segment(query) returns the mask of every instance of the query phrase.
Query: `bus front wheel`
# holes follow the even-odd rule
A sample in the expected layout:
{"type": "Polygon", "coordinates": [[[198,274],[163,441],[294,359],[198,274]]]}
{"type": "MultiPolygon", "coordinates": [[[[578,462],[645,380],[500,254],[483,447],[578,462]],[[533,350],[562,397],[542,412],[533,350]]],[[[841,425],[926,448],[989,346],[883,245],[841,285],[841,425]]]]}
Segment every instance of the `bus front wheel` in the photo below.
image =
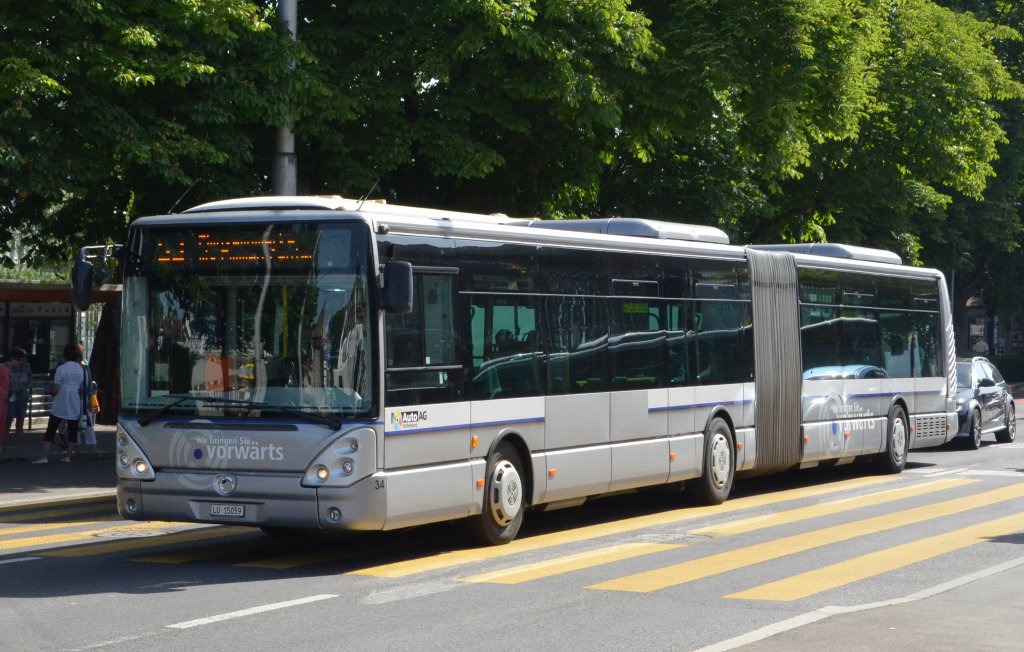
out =
{"type": "Polygon", "coordinates": [[[879,454],[877,458],[878,467],[883,473],[900,473],[904,469],[907,458],[907,450],[909,445],[907,416],[902,407],[896,406],[890,412],[888,422],[885,451],[879,454]]]}
{"type": "Polygon", "coordinates": [[[522,523],[525,506],[525,485],[522,478],[522,462],[518,453],[510,444],[502,443],[497,447],[488,460],[486,474],[485,493],[482,512],[477,516],[470,518],[470,533],[480,542],[487,545],[499,545],[511,542],[517,535],[522,523]]]}
{"type": "Polygon", "coordinates": [[[686,492],[691,495],[694,502],[703,505],[717,505],[723,503],[730,494],[735,474],[735,458],[732,432],[728,424],[723,418],[715,417],[709,424],[705,433],[705,439],[702,476],[685,482],[686,492]]]}

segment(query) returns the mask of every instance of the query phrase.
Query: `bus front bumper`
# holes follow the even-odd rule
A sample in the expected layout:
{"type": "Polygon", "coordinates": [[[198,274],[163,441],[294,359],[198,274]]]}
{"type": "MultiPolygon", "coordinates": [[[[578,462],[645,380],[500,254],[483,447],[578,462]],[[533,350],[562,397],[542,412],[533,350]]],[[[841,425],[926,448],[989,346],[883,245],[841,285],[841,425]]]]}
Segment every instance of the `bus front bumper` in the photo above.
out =
{"type": "Polygon", "coordinates": [[[123,518],[134,520],[178,521],[264,527],[339,530],[379,530],[384,527],[386,509],[386,491],[374,490],[375,478],[369,477],[346,488],[321,487],[312,488],[301,486],[301,476],[275,476],[221,473],[190,473],[165,471],[156,473],[156,480],[148,481],[119,479],[117,489],[117,510],[123,518]]]}

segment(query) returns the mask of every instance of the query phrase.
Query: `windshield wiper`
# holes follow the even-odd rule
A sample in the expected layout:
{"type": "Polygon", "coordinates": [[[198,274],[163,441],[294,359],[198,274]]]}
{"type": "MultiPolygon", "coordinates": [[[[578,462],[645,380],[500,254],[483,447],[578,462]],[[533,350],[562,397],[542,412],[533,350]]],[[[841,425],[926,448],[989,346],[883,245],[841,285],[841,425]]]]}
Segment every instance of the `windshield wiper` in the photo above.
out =
{"type": "Polygon", "coordinates": [[[139,426],[145,426],[172,408],[190,399],[209,405],[234,405],[251,409],[278,411],[288,415],[310,420],[319,425],[330,428],[335,431],[339,430],[341,426],[341,419],[328,417],[321,414],[296,408],[246,400],[223,397],[193,396],[187,395],[183,396],[177,396],[175,400],[139,418],[139,426]]]}
{"type": "Polygon", "coordinates": [[[168,395],[176,399],[146,414],[139,418],[138,422],[140,426],[146,426],[154,420],[172,408],[175,407],[188,400],[199,400],[199,398],[191,395],[168,395]]]}
{"type": "Polygon", "coordinates": [[[328,417],[315,412],[286,405],[278,405],[239,398],[220,398],[211,396],[202,398],[204,403],[223,403],[256,409],[265,409],[282,412],[282,414],[309,420],[318,425],[335,430],[341,430],[341,419],[328,417]]]}

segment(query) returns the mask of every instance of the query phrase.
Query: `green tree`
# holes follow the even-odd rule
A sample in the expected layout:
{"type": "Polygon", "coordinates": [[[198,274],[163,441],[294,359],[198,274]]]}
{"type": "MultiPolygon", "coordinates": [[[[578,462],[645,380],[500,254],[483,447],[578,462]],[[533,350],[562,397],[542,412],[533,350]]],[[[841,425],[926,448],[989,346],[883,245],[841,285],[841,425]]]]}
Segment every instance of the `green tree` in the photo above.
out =
{"type": "Polygon", "coordinates": [[[286,40],[272,30],[272,16],[257,3],[240,0],[209,0],[205,2],[169,2],[165,0],[68,0],[64,2],[0,3],[0,233],[8,241],[15,230],[29,246],[26,255],[35,260],[65,257],[74,244],[122,237],[125,224],[141,209],[167,210],[181,191],[199,180],[247,193],[259,185],[252,180],[254,159],[260,155],[253,135],[286,113],[288,86],[279,89],[273,81],[287,76],[286,40]]]}
{"type": "MultiPolygon", "coordinates": [[[[953,283],[955,314],[960,346],[965,347],[968,330],[965,308],[968,299],[981,295],[988,309],[1009,324],[1013,315],[1024,311],[1024,297],[1019,290],[1020,279],[1024,278],[1024,256],[1020,253],[1024,240],[1024,209],[1021,202],[1024,197],[1024,103],[1018,98],[1000,100],[995,105],[1000,114],[999,123],[1006,134],[1005,141],[998,145],[999,159],[993,164],[996,174],[989,182],[981,198],[955,194],[947,211],[946,228],[929,234],[923,241],[926,261],[945,270],[953,283]]],[[[1024,5],[1008,0],[947,0],[940,3],[960,11],[968,12],[982,20],[1010,27],[1019,33],[1024,32],[1024,5]]],[[[1024,82],[1024,42],[1019,38],[997,40],[993,45],[999,60],[1016,81],[1024,82]]]]}
{"type": "Polygon", "coordinates": [[[737,0],[682,0],[668,3],[645,3],[655,34],[665,46],[665,54],[654,68],[644,108],[657,116],[648,135],[650,163],[639,165],[621,155],[622,166],[607,187],[600,210],[659,215],[722,225],[739,241],[832,240],[894,249],[912,262],[921,262],[921,239],[943,230],[946,209],[955,193],[978,199],[993,175],[998,144],[1006,138],[999,121],[999,103],[1024,95],[1024,87],[1009,74],[996,55],[995,45],[1017,37],[1013,30],[924,0],[898,2],[803,0],[741,2],[737,0]]]}
{"type": "Polygon", "coordinates": [[[659,52],[642,15],[630,10],[628,0],[528,0],[480,2],[476,0],[390,0],[369,2],[304,2],[299,39],[316,58],[308,67],[326,93],[302,99],[295,130],[300,143],[300,175],[306,191],[363,195],[376,184],[378,194],[409,204],[516,213],[558,212],[577,196],[594,194],[601,173],[620,145],[622,117],[640,86],[636,83],[659,52]]]}

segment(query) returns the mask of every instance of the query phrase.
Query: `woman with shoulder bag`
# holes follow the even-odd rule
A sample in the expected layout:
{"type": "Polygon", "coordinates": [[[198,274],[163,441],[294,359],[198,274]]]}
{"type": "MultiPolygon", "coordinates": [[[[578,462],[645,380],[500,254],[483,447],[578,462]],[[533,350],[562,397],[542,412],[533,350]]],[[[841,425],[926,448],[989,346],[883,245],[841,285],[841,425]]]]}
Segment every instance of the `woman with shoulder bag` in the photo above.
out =
{"type": "Polygon", "coordinates": [[[81,345],[69,343],[64,348],[64,362],[55,371],[53,381],[49,384],[48,391],[54,397],[48,421],[40,458],[31,464],[48,464],[52,445],[59,429],[63,426],[67,440],[68,452],[60,461],[66,463],[71,461],[71,457],[76,451],[80,421],[84,413],[83,406],[83,393],[87,377],[83,361],[83,349],[81,345]]]}
{"type": "Polygon", "coordinates": [[[98,402],[96,394],[96,383],[91,380],[91,373],[87,366],[83,364],[86,375],[86,381],[83,387],[82,398],[83,406],[79,429],[83,449],[88,449],[91,453],[94,460],[102,460],[103,458],[98,449],[95,427],[95,415],[98,410],[98,402]]]}

